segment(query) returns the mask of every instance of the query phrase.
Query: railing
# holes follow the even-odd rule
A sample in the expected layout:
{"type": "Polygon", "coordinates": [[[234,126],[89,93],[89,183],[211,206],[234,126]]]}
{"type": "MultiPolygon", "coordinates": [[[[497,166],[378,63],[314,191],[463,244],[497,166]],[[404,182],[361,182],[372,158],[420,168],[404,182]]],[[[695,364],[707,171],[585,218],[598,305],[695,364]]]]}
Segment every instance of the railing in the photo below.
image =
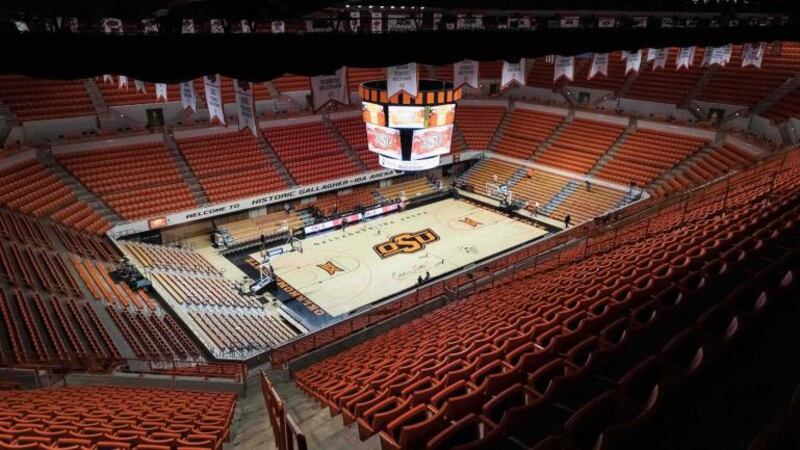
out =
{"type": "Polygon", "coordinates": [[[280,450],[307,450],[307,446],[306,439],[299,426],[291,414],[285,411],[283,402],[280,398],[277,392],[263,372],[260,372],[260,381],[262,393],[274,435],[276,447],[280,450]]]}
{"type": "Polygon", "coordinates": [[[768,197],[772,195],[775,178],[784,171],[787,153],[782,153],[744,172],[733,172],[723,179],[714,181],[677,195],[663,199],[646,199],[616,213],[616,217],[608,223],[598,224],[591,222],[554,234],[549,237],[509,251],[476,266],[470,266],[447,277],[394,298],[363,312],[274,348],[269,356],[273,367],[278,368],[303,355],[447,294],[452,298],[458,298],[517,279],[553,269],[567,263],[571,263],[608,249],[646,237],[653,233],[667,230],[684,224],[687,219],[687,212],[703,207],[717,205],[719,213],[727,210],[731,194],[761,186],[768,197]]]}

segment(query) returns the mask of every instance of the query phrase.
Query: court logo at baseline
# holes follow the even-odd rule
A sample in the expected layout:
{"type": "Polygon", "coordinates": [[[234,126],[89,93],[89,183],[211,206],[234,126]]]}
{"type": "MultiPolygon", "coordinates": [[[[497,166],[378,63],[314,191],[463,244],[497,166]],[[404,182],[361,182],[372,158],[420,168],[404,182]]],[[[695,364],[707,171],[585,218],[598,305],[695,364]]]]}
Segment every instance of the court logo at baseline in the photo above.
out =
{"type": "Polygon", "coordinates": [[[341,268],[336,265],[332,262],[330,261],[326,261],[326,262],[322,264],[318,264],[317,267],[318,267],[326,272],[331,276],[332,276],[337,272],[344,272],[344,269],[341,268]]]}
{"type": "Polygon", "coordinates": [[[426,229],[412,233],[401,233],[393,236],[386,241],[373,246],[373,250],[383,259],[385,259],[403,253],[408,254],[417,252],[424,249],[426,245],[440,240],[439,236],[432,230],[428,228],[426,229]]]}

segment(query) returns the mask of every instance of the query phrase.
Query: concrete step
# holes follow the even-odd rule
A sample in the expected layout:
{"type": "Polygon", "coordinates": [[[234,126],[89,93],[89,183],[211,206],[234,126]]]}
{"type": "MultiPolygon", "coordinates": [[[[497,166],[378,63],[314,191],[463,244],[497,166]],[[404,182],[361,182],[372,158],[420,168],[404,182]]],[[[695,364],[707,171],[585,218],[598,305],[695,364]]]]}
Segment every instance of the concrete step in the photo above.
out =
{"type": "Polygon", "coordinates": [[[257,138],[259,142],[259,147],[270,162],[272,166],[276,168],[276,169],[289,187],[297,186],[298,184],[267,140],[260,127],[257,130],[257,138]]]}

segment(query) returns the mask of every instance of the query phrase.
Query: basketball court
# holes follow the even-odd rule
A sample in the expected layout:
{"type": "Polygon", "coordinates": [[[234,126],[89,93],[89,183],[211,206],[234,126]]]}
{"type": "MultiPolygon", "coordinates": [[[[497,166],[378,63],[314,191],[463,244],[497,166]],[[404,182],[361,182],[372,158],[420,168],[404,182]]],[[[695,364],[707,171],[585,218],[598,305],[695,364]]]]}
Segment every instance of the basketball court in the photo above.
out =
{"type": "MultiPolygon", "coordinates": [[[[546,234],[542,229],[464,201],[449,199],[349,227],[345,231],[337,230],[308,238],[302,241],[303,252],[287,252],[270,260],[275,272],[285,285],[305,296],[313,304],[334,317],[351,311],[416,285],[420,276],[425,276],[428,271],[433,278],[546,234]]],[[[254,260],[261,260],[257,252],[250,255],[254,260]]]]}

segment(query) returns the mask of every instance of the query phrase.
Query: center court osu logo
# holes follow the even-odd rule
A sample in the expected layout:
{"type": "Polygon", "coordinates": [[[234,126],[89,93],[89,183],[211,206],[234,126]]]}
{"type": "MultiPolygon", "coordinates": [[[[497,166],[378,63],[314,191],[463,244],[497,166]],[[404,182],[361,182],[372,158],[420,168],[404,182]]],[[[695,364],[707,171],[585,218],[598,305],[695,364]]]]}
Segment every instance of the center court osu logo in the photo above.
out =
{"type": "Polygon", "coordinates": [[[386,241],[374,246],[373,250],[383,259],[402,253],[408,254],[417,252],[425,248],[426,245],[440,240],[439,236],[431,229],[426,229],[413,233],[403,233],[393,236],[386,241]]]}
{"type": "Polygon", "coordinates": [[[317,267],[318,267],[326,272],[331,276],[332,276],[337,272],[344,272],[344,269],[341,268],[336,265],[332,262],[331,261],[327,261],[327,262],[317,265],[317,267]]]}

